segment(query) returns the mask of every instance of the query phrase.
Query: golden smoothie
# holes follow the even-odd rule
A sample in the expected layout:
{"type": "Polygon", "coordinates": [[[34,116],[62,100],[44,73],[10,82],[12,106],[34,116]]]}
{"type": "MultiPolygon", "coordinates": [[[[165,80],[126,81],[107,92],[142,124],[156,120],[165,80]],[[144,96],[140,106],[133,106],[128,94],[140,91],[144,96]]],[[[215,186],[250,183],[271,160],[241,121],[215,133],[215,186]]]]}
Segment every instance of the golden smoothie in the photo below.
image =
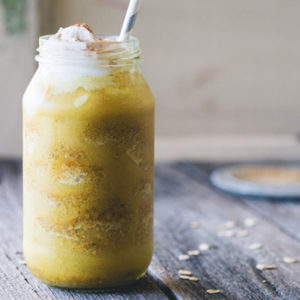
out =
{"type": "Polygon", "coordinates": [[[124,65],[119,65],[114,61],[107,65],[97,66],[101,72],[76,72],[83,66],[74,65],[70,66],[66,65],[57,72],[54,65],[50,66],[41,59],[39,68],[24,96],[23,104],[24,140],[24,255],[28,266],[35,276],[50,285],[71,288],[102,288],[118,286],[133,282],[144,274],[151,260],[153,249],[153,204],[154,98],[139,69],[136,61],[129,61],[124,65]]]}

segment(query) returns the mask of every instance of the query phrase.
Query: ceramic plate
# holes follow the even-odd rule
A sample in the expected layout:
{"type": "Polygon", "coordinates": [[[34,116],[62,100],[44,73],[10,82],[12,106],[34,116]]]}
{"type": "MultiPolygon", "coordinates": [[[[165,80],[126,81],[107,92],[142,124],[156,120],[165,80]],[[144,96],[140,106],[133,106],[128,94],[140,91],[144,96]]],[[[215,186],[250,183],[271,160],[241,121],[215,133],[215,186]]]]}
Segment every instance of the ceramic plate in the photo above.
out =
{"type": "Polygon", "coordinates": [[[279,165],[253,165],[241,165],[215,170],[210,177],[212,184],[225,191],[241,195],[269,197],[300,197],[300,165],[279,165]]]}

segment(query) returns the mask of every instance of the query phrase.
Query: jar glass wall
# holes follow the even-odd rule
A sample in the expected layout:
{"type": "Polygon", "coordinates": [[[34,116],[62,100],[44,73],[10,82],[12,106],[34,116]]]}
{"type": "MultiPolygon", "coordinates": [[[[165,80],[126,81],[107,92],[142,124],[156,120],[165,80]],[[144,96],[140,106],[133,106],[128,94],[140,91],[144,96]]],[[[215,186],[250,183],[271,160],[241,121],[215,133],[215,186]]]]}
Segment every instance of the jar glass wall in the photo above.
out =
{"type": "Polygon", "coordinates": [[[108,49],[95,56],[83,55],[79,50],[66,57],[57,52],[50,54],[48,50],[51,42],[48,37],[41,37],[40,44],[39,67],[24,95],[23,102],[23,127],[24,147],[23,151],[24,189],[24,255],[28,266],[35,276],[50,285],[71,288],[102,288],[113,287],[130,283],[141,277],[145,272],[151,260],[153,249],[153,207],[154,101],[152,94],[139,68],[139,58],[140,52],[137,39],[132,38],[125,43],[115,42],[104,44],[108,49]]]}

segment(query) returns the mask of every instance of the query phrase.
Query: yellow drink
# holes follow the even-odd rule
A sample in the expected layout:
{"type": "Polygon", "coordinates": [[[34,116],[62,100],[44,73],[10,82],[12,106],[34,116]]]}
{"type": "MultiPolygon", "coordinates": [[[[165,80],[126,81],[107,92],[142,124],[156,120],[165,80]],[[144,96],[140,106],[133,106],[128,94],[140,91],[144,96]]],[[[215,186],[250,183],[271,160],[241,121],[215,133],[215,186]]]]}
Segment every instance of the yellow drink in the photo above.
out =
{"type": "Polygon", "coordinates": [[[38,71],[25,94],[24,102],[24,255],[28,266],[35,276],[51,285],[72,288],[102,288],[123,285],[134,281],[144,274],[151,260],[153,249],[153,200],[154,104],[153,96],[136,64],[132,64],[111,69],[106,76],[80,76],[71,81],[63,82],[55,79],[47,73],[47,68],[38,71]],[[38,101],[37,96],[43,94],[43,101],[38,101]]]}

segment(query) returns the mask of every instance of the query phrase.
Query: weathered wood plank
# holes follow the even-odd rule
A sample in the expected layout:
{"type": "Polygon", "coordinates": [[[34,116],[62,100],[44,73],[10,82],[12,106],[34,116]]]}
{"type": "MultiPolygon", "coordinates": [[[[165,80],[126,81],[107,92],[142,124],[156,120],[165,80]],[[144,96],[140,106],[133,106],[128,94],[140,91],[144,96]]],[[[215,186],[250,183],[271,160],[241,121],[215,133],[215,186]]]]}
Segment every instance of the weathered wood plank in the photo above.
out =
{"type": "MultiPolygon", "coordinates": [[[[218,299],[300,299],[300,273],[299,264],[289,265],[282,262],[283,256],[299,257],[300,249],[300,244],[281,230],[273,223],[257,214],[237,198],[217,192],[211,188],[206,172],[188,163],[158,166],[156,170],[156,254],[150,267],[150,271],[157,275],[174,293],[180,299],[211,299],[212,295],[205,294],[205,290],[210,288],[222,290],[222,296],[218,295],[218,299]],[[240,224],[248,217],[257,219],[257,226],[247,229],[250,234],[246,237],[218,237],[219,225],[228,220],[235,220],[240,224]],[[200,242],[208,242],[214,247],[200,256],[192,257],[187,261],[178,261],[178,255],[192,249],[196,249],[200,242]],[[199,278],[199,282],[193,282],[180,280],[177,274],[178,269],[189,269],[199,278]],[[275,264],[279,269],[260,271],[256,269],[257,263],[275,264]],[[263,243],[263,248],[258,250],[248,250],[249,244],[257,242],[263,243]],[[199,222],[199,229],[191,229],[189,225],[193,221],[199,222]]],[[[239,229],[246,229],[241,224],[239,229]]]]}
{"type": "Polygon", "coordinates": [[[148,275],[141,279],[137,284],[119,291],[95,294],[79,293],[72,291],[66,291],[49,287],[42,283],[34,277],[23,263],[22,248],[22,200],[21,164],[13,162],[0,162],[0,299],[10,300],[61,299],[150,299],[167,299],[167,297],[154,280],[148,275]]]}

